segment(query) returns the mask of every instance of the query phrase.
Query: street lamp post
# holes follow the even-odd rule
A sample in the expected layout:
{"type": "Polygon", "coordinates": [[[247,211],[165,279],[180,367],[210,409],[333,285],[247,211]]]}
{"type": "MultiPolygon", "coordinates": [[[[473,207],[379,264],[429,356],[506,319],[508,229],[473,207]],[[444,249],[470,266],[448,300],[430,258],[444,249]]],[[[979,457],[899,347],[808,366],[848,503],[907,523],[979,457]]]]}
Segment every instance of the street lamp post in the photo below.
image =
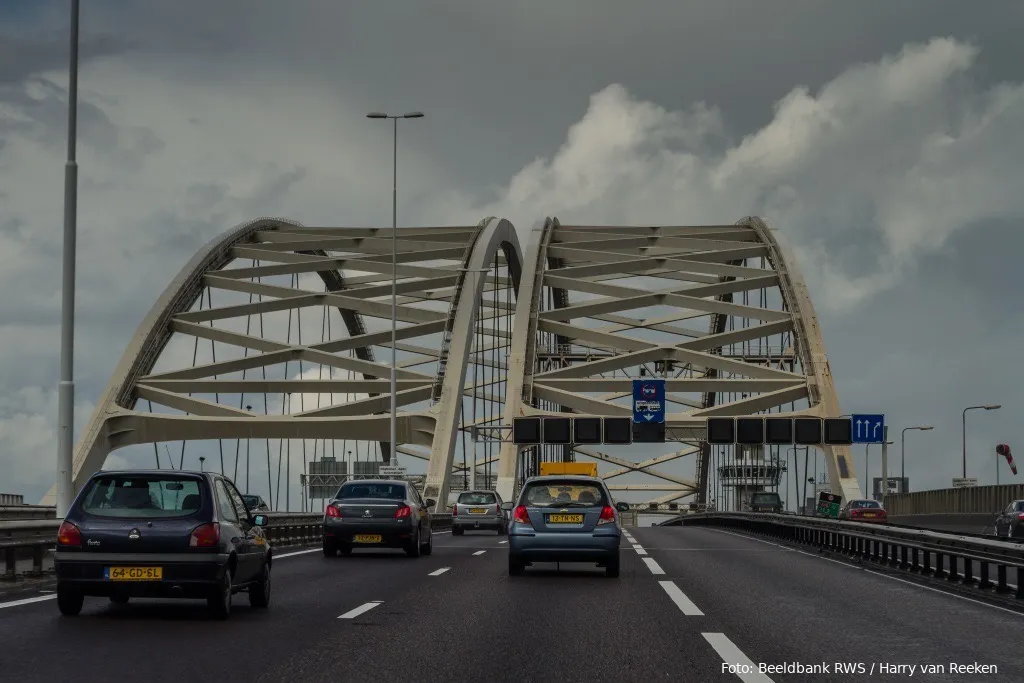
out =
{"type": "Polygon", "coordinates": [[[905,435],[908,430],[917,430],[924,431],[933,429],[933,426],[911,426],[903,429],[901,435],[901,482],[904,482],[900,485],[905,485],[905,435]]]}
{"type": "Polygon", "coordinates": [[[962,413],[962,435],[963,439],[962,462],[962,477],[966,479],[966,413],[971,410],[982,409],[986,411],[1000,409],[1002,405],[996,404],[986,405],[970,406],[964,409],[962,413]]]}
{"type": "Polygon", "coordinates": [[[68,105],[68,134],[65,173],[62,296],[60,379],[58,389],[59,410],[56,497],[56,515],[59,520],[66,515],[74,498],[73,482],[74,411],[74,375],[73,371],[74,337],[77,198],[77,164],[76,159],[78,80],[79,0],[71,0],[68,105]]]}
{"type": "Polygon", "coordinates": [[[397,125],[398,119],[406,119],[421,118],[425,115],[420,112],[411,112],[398,116],[390,116],[384,113],[376,112],[367,113],[367,118],[374,119],[390,119],[394,122],[393,145],[393,221],[392,244],[392,352],[390,386],[391,399],[390,422],[390,440],[391,450],[389,464],[397,463],[397,333],[396,319],[397,315],[397,125]]]}

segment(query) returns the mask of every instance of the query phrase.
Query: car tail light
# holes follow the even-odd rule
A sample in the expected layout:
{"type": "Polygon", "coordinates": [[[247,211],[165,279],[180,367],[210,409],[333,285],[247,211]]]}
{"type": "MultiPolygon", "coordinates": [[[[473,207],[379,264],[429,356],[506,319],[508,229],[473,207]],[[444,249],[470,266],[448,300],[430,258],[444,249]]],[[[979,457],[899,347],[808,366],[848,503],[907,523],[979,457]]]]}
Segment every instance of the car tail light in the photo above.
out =
{"type": "Polygon", "coordinates": [[[220,529],[218,523],[208,523],[196,527],[191,533],[188,546],[204,548],[213,547],[220,541],[220,529]]]}
{"type": "Polygon", "coordinates": [[[452,506],[452,516],[454,517],[458,515],[458,505],[456,502],[456,504],[452,506]]]}
{"type": "Polygon", "coordinates": [[[532,526],[527,510],[526,506],[520,505],[515,508],[513,516],[516,523],[527,524],[532,526]]]}
{"type": "Polygon", "coordinates": [[[70,522],[64,521],[59,528],[58,533],[58,544],[67,547],[80,547],[82,544],[81,534],[79,528],[70,522]]]}
{"type": "Polygon", "coordinates": [[[402,519],[407,518],[411,516],[411,509],[409,505],[403,505],[396,510],[394,514],[394,519],[402,519]]]}
{"type": "Polygon", "coordinates": [[[342,516],[339,508],[333,504],[327,506],[325,510],[325,516],[332,518],[341,518],[342,516]]]}
{"type": "Polygon", "coordinates": [[[1018,515],[1018,519],[1020,520],[1024,520],[1024,513],[1019,513],[1018,515]]]}
{"type": "Polygon", "coordinates": [[[602,510],[597,524],[600,525],[614,522],[616,515],[615,508],[605,505],[602,510]]]}

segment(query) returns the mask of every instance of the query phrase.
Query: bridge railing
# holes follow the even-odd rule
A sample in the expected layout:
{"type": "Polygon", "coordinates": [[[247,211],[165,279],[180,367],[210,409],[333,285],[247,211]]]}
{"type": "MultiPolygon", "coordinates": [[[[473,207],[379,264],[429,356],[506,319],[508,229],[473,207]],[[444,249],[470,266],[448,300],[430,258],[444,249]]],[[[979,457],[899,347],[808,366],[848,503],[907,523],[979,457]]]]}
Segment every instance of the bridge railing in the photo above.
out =
{"type": "Polygon", "coordinates": [[[940,489],[888,495],[884,497],[883,504],[890,516],[902,516],[953,514],[986,514],[995,515],[1013,500],[1024,499],[1024,484],[1006,484],[958,488],[940,489]]]}
{"type": "MultiPolygon", "coordinates": [[[[62,520],[52,519],[39,519],[0,520],[0,550],[4,558],[4,569],[0,579],[13,580],[16,576],[16,563],[19,558],[31,556],[32,562],[31,575],[43,573],[45,554],[56,546],[56,534],[62,520]]],[[[271,513],[260,513],[268,517],[268,524],[265,528],[265,532],[272,546],[285,547],[315,544],[321,540],[323,513],[271,513]]],[[[432,517],[432,525],[435,530],[451,529],[451,513],[435,513],[432,517]]]]}
{"type": "Polygon", "coordinates": [[[980,537],[973,537],[924,529],[901,528],[884,525],[788,515],[756,513],[709,513],[683,517],[672,521],[684,525],[705,525],[731,528],[779,539],[785,542],[815,547],[820,551],[830,551],[862,562],[867,561],[887,570],[912,572],[918,575],[947,580],[951,584],[983,590],[992,594],[1024,599],[1024,545],[980,537]],[[1013,570],[1016,575],[1016,585],[1008,581],[1008,570],[1013,570]]]}

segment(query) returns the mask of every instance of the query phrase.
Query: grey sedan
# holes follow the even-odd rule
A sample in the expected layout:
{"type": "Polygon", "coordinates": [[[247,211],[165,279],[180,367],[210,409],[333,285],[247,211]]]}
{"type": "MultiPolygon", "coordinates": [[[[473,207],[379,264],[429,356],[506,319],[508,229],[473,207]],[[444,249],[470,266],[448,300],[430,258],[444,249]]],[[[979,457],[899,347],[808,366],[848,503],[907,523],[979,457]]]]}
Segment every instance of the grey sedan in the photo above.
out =
{"type": "Polygon", "coordinates": [[[452,534],[461,535],[467,530],[496,530],[499,536],[505,534],[507,530],[507,523],[504,512],[501,507],[502,502],[498,492],[487,490],[467,491],[460,494],[452,509],[452,534]]]}
{"type": "Polygon", "coordinates": [[[332,501],[326,506],[323,524],[323,554],[333,558],[338,552],[348,556],[354,548],[403,548],[409,557],[417,557],[421,554],[428,555],[432,552],[431,514],[429,510],[436,502],[432,499],[423,500],[414,486],[403,480],[352,480],[342,485],[332,501]]]}

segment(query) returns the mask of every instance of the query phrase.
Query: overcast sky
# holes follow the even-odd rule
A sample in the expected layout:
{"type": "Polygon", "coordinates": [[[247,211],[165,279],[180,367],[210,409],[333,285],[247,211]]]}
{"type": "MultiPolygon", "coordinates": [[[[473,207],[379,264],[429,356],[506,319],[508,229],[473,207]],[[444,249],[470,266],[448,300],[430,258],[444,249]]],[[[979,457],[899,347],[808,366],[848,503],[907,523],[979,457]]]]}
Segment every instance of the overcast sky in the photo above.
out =
{"type": "MultiPolygon", "coordinates": [[[[945,487],[960,469],[960,411],[969,404],[1002,403],[1002,410],[968,416],[968,474],[994,483],[996,443],[1018,444],[1022,391],[1018,351],[1024,328],[1018,268],[1024,210],[1024,52],[1017,33],[1024,16],[1021,3],[761,1],[656,2],[438,0],[423,2],[121,2],[90,0],[83,10],[79,156],[80,170],[76,363],[78,424],[84,421],[136,326],[167,282],[202,244],[242,220],[264,215],[289,217],[309,225],[389,224],[390,139],[388,129],[363,117],[370,110],[426,112],[400,130],[400,223],[467,226],[492,213],[512,219],[523,237],[536,219],[555,214],[565,222],[722,224],[754,214],[766,216],[795,248],[815,301],[844,412],[885,412],[897,438],[903,425],[935,424],[935,431],[908,435],[907,468],[914,489],[945,487]]],[[[6,294],[0,301],[0,491],[38,498],[53,481],[59,348],[61,230],[66,121],[67,1],[8,0],[0,4],[0,281],[6,294]]]]}

